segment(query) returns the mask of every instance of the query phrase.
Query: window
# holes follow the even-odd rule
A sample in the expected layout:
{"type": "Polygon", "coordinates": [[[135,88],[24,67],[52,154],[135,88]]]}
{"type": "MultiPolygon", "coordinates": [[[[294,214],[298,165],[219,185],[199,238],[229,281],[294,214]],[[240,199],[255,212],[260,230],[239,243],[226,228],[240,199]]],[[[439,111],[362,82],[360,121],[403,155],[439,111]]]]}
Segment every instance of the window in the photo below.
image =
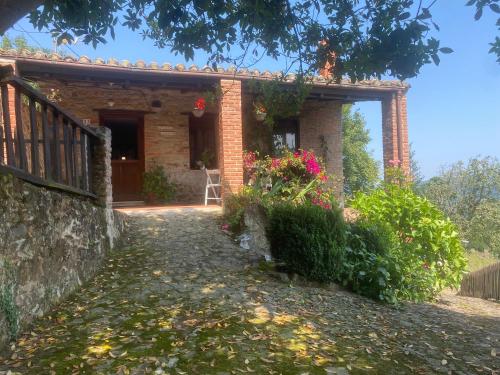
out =
{"type": "Polygon", "coordinates": [[[190,154],[190,169],[199,169],[203,166],[209,169],[213,169],[218,167],[216,140],[216,123],[214,115],[205,113],[202,117],[198,118],[191,115],[189,121],[189,132],[190,154]]]}
{"type": "Polygon", "coordinates": [[[297,119],[283,119],[275,122],[273,129],[272,139],[273,153],[274,155],[278,155],[282,153],[284,149],[295,151],[300,147],[299,140],[299,124],[297,119]]]}

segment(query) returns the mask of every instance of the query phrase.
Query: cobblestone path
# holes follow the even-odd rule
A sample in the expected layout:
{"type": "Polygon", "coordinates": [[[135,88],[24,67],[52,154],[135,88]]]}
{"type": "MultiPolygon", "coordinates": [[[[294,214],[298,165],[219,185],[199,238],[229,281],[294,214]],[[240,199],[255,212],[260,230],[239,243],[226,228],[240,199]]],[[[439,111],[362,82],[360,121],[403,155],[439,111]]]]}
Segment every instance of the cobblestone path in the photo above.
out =
{"type": "Polygon", "coordinates": [[[219,211],[215,209],[173,209],[165,210],[131,211],[124,245],[112,253],[100,273],[89,283],[22,334],[14,345],[0,357],[0,374],[270,374],[489,374],[500,370],[500,304],[446,294],[435,304],[406,305],[399,309],[379,304],[344,291],[291,284],[280,280],[266,266],[259,263],[251,253],[241,249],[220,230],[219,211]]]}

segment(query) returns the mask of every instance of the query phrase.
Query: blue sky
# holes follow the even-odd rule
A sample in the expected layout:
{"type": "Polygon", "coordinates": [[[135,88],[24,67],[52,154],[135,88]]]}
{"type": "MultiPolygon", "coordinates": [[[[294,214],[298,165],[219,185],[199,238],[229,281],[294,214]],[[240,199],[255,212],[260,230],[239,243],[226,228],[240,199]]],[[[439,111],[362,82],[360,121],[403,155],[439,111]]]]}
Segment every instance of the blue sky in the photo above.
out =
{"type": "MultiPolygon", "coordinates": [[[[430,177],[438,173],[441,166],[448,165],[459,160],[465,160],[478,155],[490,155],[500,158],[500,66],[493,55],[487,53],[489,44],[498,33],[495,27],[496,17],[488,11],[478,23],[473,20],[474,9],[462,5],[466,1],[443,0],[437,2],[432,9],[434,20],[439,24],[441,31],[435,35],[441,40],[441,45],[453,48],[455,52],[450,55],[443,55],[439,66],[431,65],[424,67],[418,77],[410,80],[411,88],[408,94],[408,110],[409,136],[422,172],[425,177],[430,177]]],[[[167,49],[161,50],[154,46],[150,40],[143,40],[140,35],[124,28],[119,28],[114,42],[111,38],[107,44],[99,46],[96,50],[81,43],[72,46],[72,50],[78,54],[93,57],[127,59],[133,61],[140,59],[148,61],[154,60],[160,62],[185,63],[183,57],[171,54],[167,49]]],[[[366,118],[368,128],[373,139],[370,148],[378,160],[382,160],[381,116],[380,103],[359,103],[356,106],[366,118]]],[[[46,33],[33,33],[34,30],[27,20],[21,20],[7,35],[14,36],[21,34],[23,30],[28,32],[26,36],[31,44],[39,44],[47,48],[52,44],[50,36],[46,33]]],[[[281,62],[265,59],[256,66],[260,69],[278,70],[283,67],[281,62]]],[[[203,65],[206,61],[206,54],[200,53],[195,56],[194,64],[203,65]]]]}

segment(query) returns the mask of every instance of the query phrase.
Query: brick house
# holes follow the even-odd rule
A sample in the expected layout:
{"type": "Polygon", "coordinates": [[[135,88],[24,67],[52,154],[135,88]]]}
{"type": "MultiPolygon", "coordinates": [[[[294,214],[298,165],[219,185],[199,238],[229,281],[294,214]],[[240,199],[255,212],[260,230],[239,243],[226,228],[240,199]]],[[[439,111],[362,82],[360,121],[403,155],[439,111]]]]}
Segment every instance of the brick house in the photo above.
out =
{"type": "Polygon", "coordinates": [[[334,175],[337,182],[335,188],[340,196],[342,188],[342,104],[361,101],[380,101],[382,106],[383,148],[384,167],[388,166],[390,160],[400,160],[404,169],[409,170],[409,158],[406,101],[407,85],[398,81],[384,81],[374,80],[355,83],[345,80],[340,83],[333,83],[321,76],[315,77],[313,87],[298,117],[279,120],[271,130],[253,117],[254,96],[248,84],[251,80],[269,80],[276,76],[270,72],[202,67],[151,63],[96,59],[92,60],[83,56],[78,59],[39,52],[32,53],[0,50],[0,65],[13,65],[15,75],[37,83],[41,91],[88,125],[110,127],[112,135],[113,196],[115,201],[141,201],[142,173],[155,163],[162,165],[173,181],[179,185],[179,201],[200,204],[204,193],[205,177],[200,168],[201,162],[221,170],[225,194],[238,191],[243,183],[242,151],[257,148],[273,153],[273,144],[280,142],[291,148],[311,149],[324,158],[328,172],[334,175]],[[194,102],[208,90],[212,89],[218,84],[223,94],[217,103],[208,105],[204,115],[198,119],[192,113],[194,102]]]}

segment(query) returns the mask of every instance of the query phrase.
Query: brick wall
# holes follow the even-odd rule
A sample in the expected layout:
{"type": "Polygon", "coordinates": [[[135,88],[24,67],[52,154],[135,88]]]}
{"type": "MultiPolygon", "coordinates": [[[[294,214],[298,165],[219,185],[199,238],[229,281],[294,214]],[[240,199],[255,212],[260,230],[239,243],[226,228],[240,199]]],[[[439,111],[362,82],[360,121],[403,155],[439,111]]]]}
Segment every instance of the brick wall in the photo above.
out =
{"type": "Polygon", "coordinates": [[[219,165],[223,179],[223,194],[232,193],[237,193],[243,184],[243,165],[242,154],[243,150],[242,133],[242,94],[241,81],[231,80],[221,80],[220,83],[222,95],[220,100],[219,107],[219,165]]]}
{"type": "Polygon", "coordinates": [[[338,102],[328,101],[311,101],[306,102],[299,118],[300,124],[300,148],[307,150],[313,150],[316,154],[324,159],[328,173],[334,175],[333,187],[338,198],[340,198],[343,190],[343,167],[342,158],[343,154],[342,145],[342,104],[338,102]]]}
{"type": "Polygon", "coordinates": [[[408,173],[410,169],[410,155],[408,136],[407,111],[407,101],[405,93],[396,93],[387,98],[382,101],[383,159],[384,165],[384,169],[389,168],[391,160],[399,160],[404,171],[408,173]]]}
{"type": "MultiPolygon", "coordinates": [[[[177,199],[182,202],[201,203],[204,195],[205,179],[204,173],[199,170],[191,170],[189,160],[189,113],[192,109],[195,101],[202,93],[167,89],[154,89],[132,86],[125,88],[119,86],[97,85],[90,83],[65,83],[55,80],[45,80],[40,83],[42,91],[55,97],[60,105],[80,119],[90,119],[91,123],[97,125],[99,121],[99,110],[103,109],[141,111],[145,111],[144,120],[144,133],[146,170],[155,162],[163,165],[170,178],[179,185],[177,199]],[[151,113],[151,104],[152,100],[160,100],[162,104],[161,110],[156,113],[151,113]],[[115,103],[111,109],[108,104],[109,99],[115,103]]],[[[216,112],[218,108],[207,106],[207,112],[216,112]]]]}

